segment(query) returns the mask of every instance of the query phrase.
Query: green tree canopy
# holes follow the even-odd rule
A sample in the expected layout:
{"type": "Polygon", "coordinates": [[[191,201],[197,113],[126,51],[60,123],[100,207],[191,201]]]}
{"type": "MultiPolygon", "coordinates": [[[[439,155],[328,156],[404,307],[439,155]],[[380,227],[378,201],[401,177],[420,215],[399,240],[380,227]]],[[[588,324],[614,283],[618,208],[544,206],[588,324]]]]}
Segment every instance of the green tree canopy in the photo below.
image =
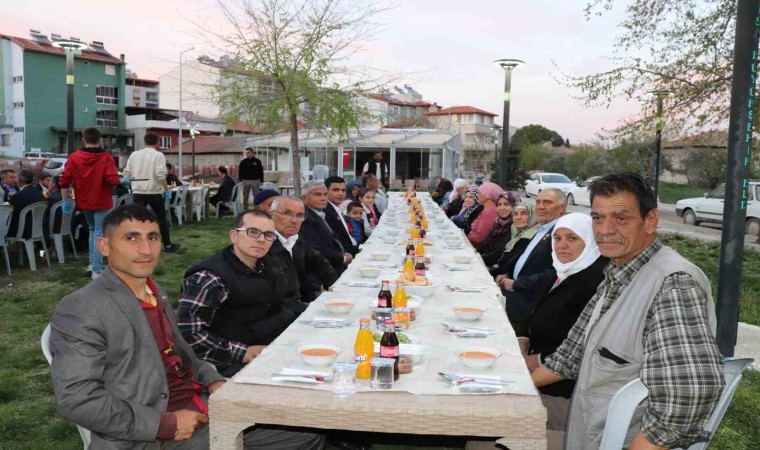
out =
{"type": "Polygon", "coordinates": [[[555,147],[561,146],[564,144],[564,140],[560,134],[555,131],[546,128],[540,125],[532,124],[519,128],[510,140],[510,150],[520,151],[529,145],[549,143],[555,147]]]}

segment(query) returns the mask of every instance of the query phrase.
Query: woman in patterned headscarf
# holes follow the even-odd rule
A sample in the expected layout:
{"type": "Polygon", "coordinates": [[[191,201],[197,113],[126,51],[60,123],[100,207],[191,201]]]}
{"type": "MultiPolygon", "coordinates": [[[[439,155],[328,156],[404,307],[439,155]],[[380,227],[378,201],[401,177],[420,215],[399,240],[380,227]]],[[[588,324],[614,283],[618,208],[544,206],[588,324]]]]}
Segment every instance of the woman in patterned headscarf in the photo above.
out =
{"type": "Polygon", "coordinates": [[[467,234],[471,231],[471,226],[474,220],[476,220],[478,216],[484,208],[482,204],[479,201],[479,191],[478,186],[473,184],[469,186],[465,196],[461,211],[459,214],[452,218],[452,221],[467,234]]]}
{"type": "Polygon", "coordinates": [[[520,197],[518,193],[514,191],[500,193],[496,203],[496,210],[497,216],[487,237],[481,244],[476,247],[476,251],[481,254],[486,265],[489,266],[495,264],[500,257],[507,243],[511,238],[512,234],[513,216],[512,218],[513,208],[520,202],[520,197]]]}
{"type": "Polygon", "coordinates": [[[507,266],[515,262],[527,247],[529,243],[537,231],[532,207],[524,204],[518,204],[513,208],[512,215],[511,237],[502,250],[501,253],[495,256],[495,261],[492,259],[493,255],[489,255],[489,261],[486,261],[484,256],[484,262],[494,276],[497,270],[503,266],[507,266]]]}

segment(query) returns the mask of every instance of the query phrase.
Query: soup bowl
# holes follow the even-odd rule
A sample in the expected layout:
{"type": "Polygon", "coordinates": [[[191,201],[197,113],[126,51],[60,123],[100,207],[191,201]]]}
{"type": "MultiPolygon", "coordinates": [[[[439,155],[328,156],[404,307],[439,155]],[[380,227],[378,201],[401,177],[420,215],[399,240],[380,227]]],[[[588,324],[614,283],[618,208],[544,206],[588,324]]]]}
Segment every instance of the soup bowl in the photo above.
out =
{"type": "Polygon", "coordinates": [[[346,314],[350,312],[355,305],[355,301],[346,299],[332,299],[324,301],[325,308],[331,313],[336,314],[346,314]]]}
{"type": "Polygon", "coordinates": [[[374,278],[380,275],[381,270],[379,268],[373,267],[360,267],[358,270],[363,278],[374,278]]]}
{"type": "Polygon", "coordinates": [[[298,347],[296,351],[303,362],[308,365],[315,366],[324,366],[331,365],[337,358],[341,351],[340,347],[324,344],[306,344],[298,347]]]}
{"type": "Polygon", "coordinates": [[[470,263],[474,256],[475,255],[469,254],[470,255],[464,254],[457,254],[459,255],[454,255],[453,258],[456,263],[462,264],[466,264],[470,263]]]}
{"type": "Polygon", "coordinates": [[[390,253],[380,252],[376,252],[371,254],[372,259],[376,261],[385,261],[389,259],[391,255],[390,253]]]}
{"type": "Polygon", "coordinates": [[[460,361],[467,367],[477,369],[482,369],[491,367],[502,354],[499,350],[489,347],[472,346],[463,348],[457,351],[457,355],[460,361]]]}
{"type": "Polygon", "coordinates": [[[485,311],[485,309],[481,307],[468,305],[454,305],[453,308],[455,314],[459,319],[469,321],[474,321],[480,319],[485,311]]]}

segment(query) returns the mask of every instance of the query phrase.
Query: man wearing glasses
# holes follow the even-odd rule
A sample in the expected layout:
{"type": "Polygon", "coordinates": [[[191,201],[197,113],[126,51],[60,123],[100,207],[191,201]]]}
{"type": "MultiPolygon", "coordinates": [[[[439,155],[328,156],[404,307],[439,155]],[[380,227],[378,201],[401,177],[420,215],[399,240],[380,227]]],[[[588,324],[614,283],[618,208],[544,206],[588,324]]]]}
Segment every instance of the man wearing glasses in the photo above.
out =
{"type": "Polygon", "coordinates": [[[304,240],[299,238],[298,234],[305,219],[305,208],[303,202],[298,198],[287,196],[277,196],[271,205],[270,214],[275,224],[277,239],[270,250],[270,254],[278,258],[281,263],[286,269],[290,291],[288,298],[293,297],[295,301],[308,303],[314,300],[322,289],[328,288],[337,280],[337,275],[327,259],[304,240]]]}
{"type": "MultiPolygon", "coordinates": [[[[215,254],[203,260],[188,270],[181,285],[178,313],[178,326],[183,336],[198,357],[212,363],[223,376],[230,378],[256,357],[293,322],[304,308],[300,306],[295,310],[286,301],[288,279],[285,270],[279,261],[268,253],[277,236],[272,218],[264,212],[255,210],[242,213],[229,233],[231,244],[215,254]]],[[[245,432],[245,448],[266,449],[302,449],[321,448],[324,437],[316,434],[257,426],[245,432]]]]}

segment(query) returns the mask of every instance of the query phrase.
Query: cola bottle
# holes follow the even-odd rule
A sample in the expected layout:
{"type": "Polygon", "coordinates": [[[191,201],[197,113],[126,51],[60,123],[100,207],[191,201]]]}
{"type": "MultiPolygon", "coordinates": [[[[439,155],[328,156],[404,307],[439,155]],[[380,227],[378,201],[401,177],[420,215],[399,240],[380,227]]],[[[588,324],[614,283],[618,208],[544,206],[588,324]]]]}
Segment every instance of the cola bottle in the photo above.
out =
{"type": "Polygon", "coordinates": [[[425,276],[426,267],[425,266],[424,260],[424,256],[418,256],[416,261],[415,268],[415,274],[418,276],[425,276]]]}
{"type": "Polygon", "coordinates": [[[388,280],[383,280],[381,285],[381,289],[378,294],[378,308],[393,308],[392,299],[392,293],[391,293],[388,280]]]}
{"type": "Polygon", "coordinates": [[[400,350],[400,346],[398,338],[395,331],[395,321],[391,320],[385,320],[385,329],[380,342],[380,357],[385,358],[394,358],[394,381],[398,380],[400,376],[398,364],[399,364],[400,350]]]}

